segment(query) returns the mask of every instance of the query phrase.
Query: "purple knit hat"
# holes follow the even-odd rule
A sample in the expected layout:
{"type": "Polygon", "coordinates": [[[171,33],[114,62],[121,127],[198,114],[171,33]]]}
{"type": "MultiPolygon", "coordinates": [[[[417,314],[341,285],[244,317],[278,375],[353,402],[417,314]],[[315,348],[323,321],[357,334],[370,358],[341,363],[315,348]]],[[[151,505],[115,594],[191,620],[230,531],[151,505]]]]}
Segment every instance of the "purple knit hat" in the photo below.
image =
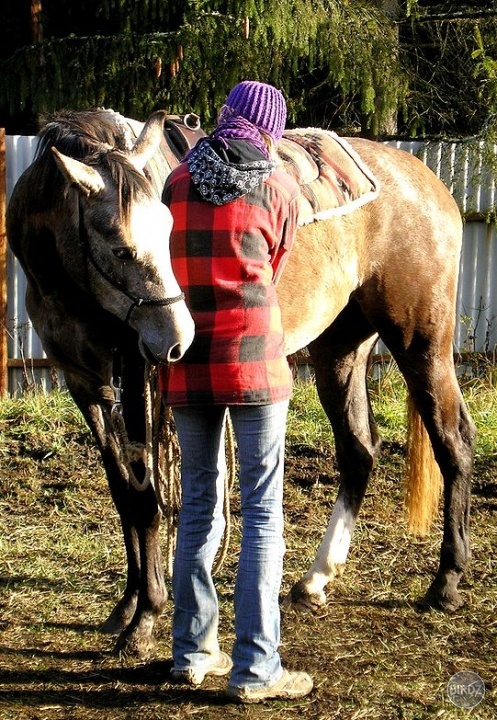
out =
{"type": "Polygon", "coordinates": [[[233,88],[226,99],[225,108],[234,116],[238,115],[244,118],[254,125],[257,129],[267,134],[277,143],[281,138],[284,132],[287,114],[286,103],[283,95],[278,89],[271,85],[256,81],[242,81],[233,88]]]}

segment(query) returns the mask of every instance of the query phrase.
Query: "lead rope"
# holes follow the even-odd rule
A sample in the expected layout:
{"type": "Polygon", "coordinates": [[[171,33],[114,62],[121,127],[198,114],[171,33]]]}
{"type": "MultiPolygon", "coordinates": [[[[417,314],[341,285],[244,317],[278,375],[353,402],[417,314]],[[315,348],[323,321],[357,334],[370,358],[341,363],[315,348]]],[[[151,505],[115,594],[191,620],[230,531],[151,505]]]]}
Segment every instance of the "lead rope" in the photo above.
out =
{"type": "Polygon", "coordinates": [[[111,409],[111,417],[113,428],[119,443],[121,452],[121,458],[126,468],[128,475],[128,481],[136,490],[141,492],[147,489],[151,481],[151,466],[148,464],[143,445],[140,443],[130,441],[127,434],[123,415],[122,400],[121,401],[122,392],[121,377],[111,379],[111,386],[114,392],[114,402],[111,409]],[[146,468],[146,472],[143,480],[141,481],[137,478],[132,467],[131,463],[139,460],[143,458],[146,468]]]}
{"type": "MultiPolygon", "coordinates": [[[[171,408],[163,406],[159,387],[157,370],[147,365],[145,371],[146,444],[145,451],[148,481],[153,485],[158,503],[163,515],[166,531],[166,567],[169,577],[172,577],[179,510],[181,506],[180,451],[171,408]]],[[[223,511],[226,523],[221,544],[213,569],[213,574],[218,573],[224,562],[229,546],[231,535],[230,495],[236,481],[236,454],[233,427],[228,413],[225,433],[226,457],[225,490],[224,494],[223,511]]]]}

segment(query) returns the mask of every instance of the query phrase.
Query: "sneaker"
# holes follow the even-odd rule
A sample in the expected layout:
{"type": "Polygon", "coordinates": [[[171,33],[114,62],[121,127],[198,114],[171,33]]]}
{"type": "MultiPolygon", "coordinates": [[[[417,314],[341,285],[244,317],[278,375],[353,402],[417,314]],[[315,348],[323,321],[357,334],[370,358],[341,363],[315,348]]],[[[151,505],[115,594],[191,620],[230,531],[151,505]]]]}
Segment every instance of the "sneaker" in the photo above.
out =
{"type": "Polygon", "coordinates": [[[227,674],[231,671],[233,664],[231,658],[225,652],[220,652],[214,654],[210,660],[202,666],[194,667],[179,668],[173,667],[170,673],[171,682],[185,684],[192,686],[197,686],[201,685],[206,676],[223,676],[227,674]]]}
{"type": "Polygon", "coordinates": [[[284,669],[282,676],[278,682],[271,686],[267,687],[256,687],[244,686],[240,687],[228,685],[226,693],[229,697],[246,704],[251,703],[257,703],[265,700],[274,699],[296,699],[304,697],[310,693],[313,687],[313,680],[306,672],[290,672],[284,669]]]}

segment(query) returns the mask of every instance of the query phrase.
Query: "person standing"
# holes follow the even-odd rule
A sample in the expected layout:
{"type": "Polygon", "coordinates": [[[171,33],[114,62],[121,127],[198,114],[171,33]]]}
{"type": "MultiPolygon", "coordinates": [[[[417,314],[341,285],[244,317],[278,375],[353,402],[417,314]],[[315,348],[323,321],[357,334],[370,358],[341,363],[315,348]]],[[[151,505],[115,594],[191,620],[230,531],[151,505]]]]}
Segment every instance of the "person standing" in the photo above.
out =
{"type": "Polygon", "coordinates": [[[283,326],[275,288],[291,248],[298,221],[299,185],[275,164],[275,148],[285,129],[287,110],[283,94],[270,84],[244,80],[230,91],[213,134],[201,139],[169,177],[162,198],[170,208],[174,221],[170,244],[173,268],[197,327],[192,345],[179,362],[161,368],[161,381],[164,402],[172,407],[181,453],[182,500],[173,573],[173,681],[199,686],[207,675],[230,675],[226,694],[244,704],[272,698],[295,698],[307,695],[314,684],[307,673],[287,671],[281,665],[279,596],[284,552],[283,525],[283,471],[287,410],[293,380],[283,347],[283,326]],[[218,600],[212,577],[213,562],[224,531],[223,498],[226,468],[223,432],[229,411],[238,447],[242,524],[242,539],[234,594],[235,638],[231,658],[218,647],[218,600]]]}

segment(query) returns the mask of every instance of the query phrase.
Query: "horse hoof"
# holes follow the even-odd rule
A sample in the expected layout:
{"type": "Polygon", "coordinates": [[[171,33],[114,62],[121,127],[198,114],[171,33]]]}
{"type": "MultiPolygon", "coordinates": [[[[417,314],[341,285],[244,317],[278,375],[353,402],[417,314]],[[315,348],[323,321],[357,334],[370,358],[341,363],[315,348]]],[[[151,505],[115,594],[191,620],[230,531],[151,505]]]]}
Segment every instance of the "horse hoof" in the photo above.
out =
{"type": "Polygon", "coordinates": [[[147,661],[152,658],[156,651],[157,645],[157,641],[154,636],[141,636],[136,632],[129,635],[124,633],[119,638],[114,648],[114,654],[118,655],[123,660],[132,660],[147,661]]]}
{"type": "Polygon", "coordinates": [[[291,607],[296,610],[301,611],[307,611],[316,612],[322,608],[326,603],[326,593],[322,590],[318,592],[310,592],[307,588],[305,582],[301,580],[293,586],[291,590],[284,600],[282,605],[285,607],[291,607]]]}
{"type": "Polygon", "coordinates": [[[453,613],[460,609],[465,604],[463,599],[457,590],[453,589],[449,592],[446,588],[444,592],[439,588],[432,586],[421,600],[417,604],[418,608],[422,611],[430,609],[434,609],[449,613],[453,613]]]}

